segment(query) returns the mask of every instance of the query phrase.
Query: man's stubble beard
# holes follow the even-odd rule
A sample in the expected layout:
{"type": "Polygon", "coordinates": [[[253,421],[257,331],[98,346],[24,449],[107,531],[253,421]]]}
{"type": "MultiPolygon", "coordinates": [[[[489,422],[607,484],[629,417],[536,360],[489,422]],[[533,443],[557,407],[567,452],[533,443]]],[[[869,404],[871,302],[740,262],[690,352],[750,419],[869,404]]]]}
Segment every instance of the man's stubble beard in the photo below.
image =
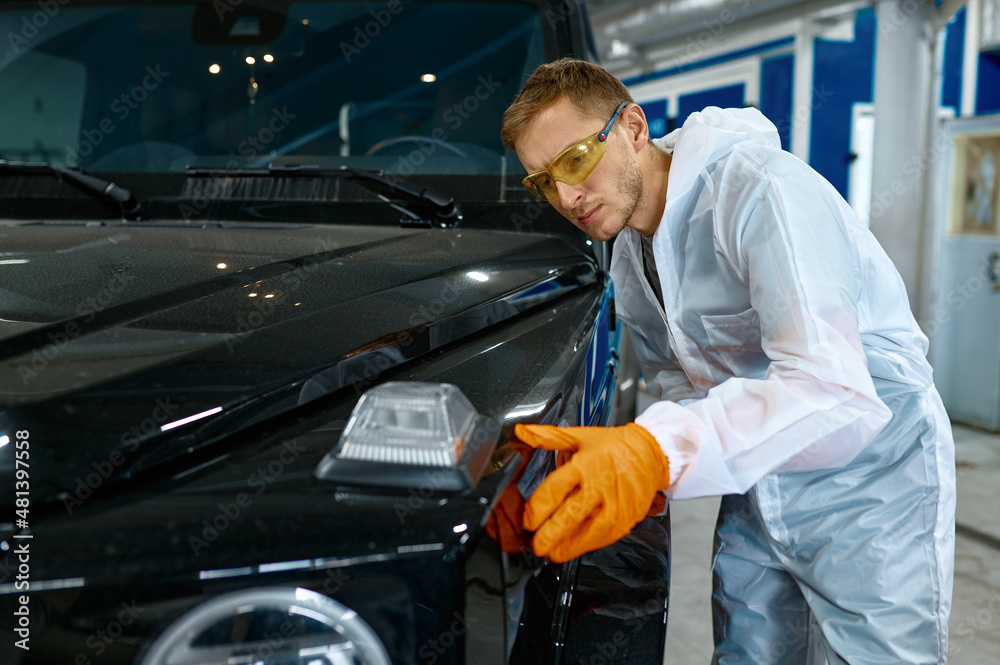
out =
{"type": "Polygon", "coordinates": [[[615,187],[623,196],[623,205],[621,217],[613,230],[606,234],[601,234],[607,237],[594,237],[594,240],[609,241],[616,237],[629,223],[644,197],[644,189],[642,169],[634,159],[629,159],[625,162],[628,166],[619,173],[615,180],[615,187]]]}

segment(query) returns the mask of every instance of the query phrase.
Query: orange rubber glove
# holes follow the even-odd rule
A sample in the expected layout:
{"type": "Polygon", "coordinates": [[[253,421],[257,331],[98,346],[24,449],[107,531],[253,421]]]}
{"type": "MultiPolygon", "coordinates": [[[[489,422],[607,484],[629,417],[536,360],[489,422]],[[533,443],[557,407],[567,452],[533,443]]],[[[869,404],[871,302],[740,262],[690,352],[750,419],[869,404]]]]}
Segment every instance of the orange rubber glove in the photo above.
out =
{"type": "Polygon", "coordinates": [[[519,425],[515,426],[515,436],[532,447],[573,453],[569,462],[552,472],[533,493],[526,505],[524,526],[535,532],[531,545],[538,557],[548,556],[553,562],[561,563],[611,544],[628,534],[653,506],[658,491],[669,487],[669,464],[656,439],[644,428],[634,423],[618,427],[567,427],[519,425]]]}
{"type": "Polygon", "coordinates": [[[513,450],[521,455],[518,469],[496,503],[493,516],[487,521],[486,528],[488,535],[498,542],[502,551],[514,554],[519,553],[529,540],[523,526],[524,502],[518,484],[533,453],[534,449],[515,439],[511,443],[513,450]]]}

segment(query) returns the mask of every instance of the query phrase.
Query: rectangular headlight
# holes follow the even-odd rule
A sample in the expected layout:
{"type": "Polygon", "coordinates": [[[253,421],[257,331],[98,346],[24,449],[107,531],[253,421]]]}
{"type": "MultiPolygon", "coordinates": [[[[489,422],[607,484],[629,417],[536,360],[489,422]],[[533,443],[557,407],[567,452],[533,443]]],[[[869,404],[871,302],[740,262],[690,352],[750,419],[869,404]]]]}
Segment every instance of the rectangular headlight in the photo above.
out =
{"type": "Polygon", "coordinates": [[[426,472],[434,471],[435,487],[448,490],[460,490],[474,486],[481,477],[499,437],[500,426],[495,420],[481,416],[457,386],[442,383],[388,382],[366,392],[354,408],[338,445],[323,458],[315,472],[317,478],[351,484],[411,487],[424,484],[426,472]]]}

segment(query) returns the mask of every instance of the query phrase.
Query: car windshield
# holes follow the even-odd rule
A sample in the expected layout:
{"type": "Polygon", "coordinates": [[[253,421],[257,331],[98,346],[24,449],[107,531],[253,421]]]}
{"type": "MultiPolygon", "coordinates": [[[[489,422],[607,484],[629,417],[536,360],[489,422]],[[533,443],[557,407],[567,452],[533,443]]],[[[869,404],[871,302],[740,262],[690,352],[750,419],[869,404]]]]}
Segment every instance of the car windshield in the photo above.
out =
{"type": "Polygon", "coordinates": [[[542,27],[537,10],[529,5],[500,2],[426,2],[406,0],[371,2],[255,2],[251,0],[215,0],[211,2],[114,5],[53,1],[0,5],[0,33],[7,36],[0,47],[0,159],[50,162],[94,172],[182,172],[187,168],[261,168],[273,164],[312,164],[382,170],[403,174],[500,174],[518,161],[505,151],[499,139],[500,117],[528,75],[544,58],[542,27]]]}

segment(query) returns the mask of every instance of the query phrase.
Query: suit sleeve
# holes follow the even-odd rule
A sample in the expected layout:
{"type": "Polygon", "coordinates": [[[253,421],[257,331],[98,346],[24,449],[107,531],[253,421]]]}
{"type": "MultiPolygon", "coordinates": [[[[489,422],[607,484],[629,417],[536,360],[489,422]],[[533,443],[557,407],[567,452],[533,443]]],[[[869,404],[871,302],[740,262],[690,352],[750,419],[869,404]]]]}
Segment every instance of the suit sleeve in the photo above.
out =
{"type": "Polygon", "coordinates": [[[892,415],[876,394],[861,343],[856,309],[860,287],[844,223],[849,212],[834,189],[806,166],[789,162],[790,157],[763,173],[744,159],[734,178],[725,177],[716,192],[715,242],[749,290],[751,304],[759,319],[761,347],[771,362],[763,379],[732,378],[711,389],[705,398],[683,405],[659,401],[635,420],[656,436],[671,465],[671,499],[747,492],[763,475],[776,470],[807,470],[838,467],[849,463],[883,428],[892,415]]]}

